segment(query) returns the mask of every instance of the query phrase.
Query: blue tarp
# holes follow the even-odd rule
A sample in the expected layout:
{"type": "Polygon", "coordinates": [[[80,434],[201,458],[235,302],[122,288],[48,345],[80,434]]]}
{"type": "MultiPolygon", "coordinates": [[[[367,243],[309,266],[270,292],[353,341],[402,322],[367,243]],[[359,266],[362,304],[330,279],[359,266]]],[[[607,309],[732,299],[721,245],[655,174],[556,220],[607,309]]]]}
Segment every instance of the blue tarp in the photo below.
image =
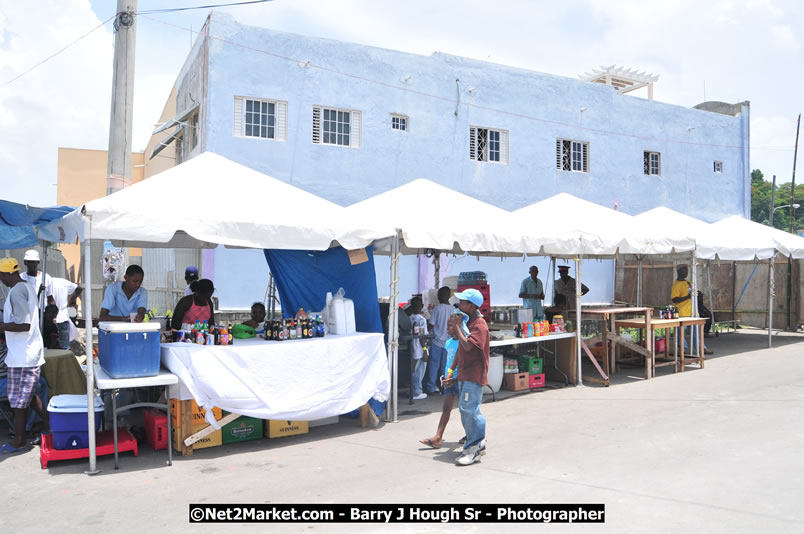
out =
{"type": "Polygon", "coordinates": [[[366,248],[369,261],[351,266],[347,251],[340,246],[324,251],[275,250],[265,250],[265,256],[276,284],[285,317],[294,316],[300,307],[309,312],[317,312],[324,309],[327,291],[334,295],[341,286],[345,291],[345,297],[354,300],[356,328],[358,332],[383,332],[379,310],[374,263],[371,247],[366,248]]]}
{"type": "Polygon", "coordinates": [[[34,229],[35,225],[43,224],[60,218],[73,211],[74,208],[63,206],[44,208],[33,207],[0,199],[0,249],[15,249],[35,246],[38,242],[34,229]]]}

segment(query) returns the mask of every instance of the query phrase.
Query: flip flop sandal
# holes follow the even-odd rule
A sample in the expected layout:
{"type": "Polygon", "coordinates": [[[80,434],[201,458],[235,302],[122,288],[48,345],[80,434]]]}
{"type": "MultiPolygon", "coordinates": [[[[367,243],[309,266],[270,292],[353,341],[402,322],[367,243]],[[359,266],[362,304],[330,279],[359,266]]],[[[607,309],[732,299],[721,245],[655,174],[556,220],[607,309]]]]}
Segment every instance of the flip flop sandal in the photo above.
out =
{"type": "Polygon", "coordinates": [[[10,443],[5,443],[0,449],[0,455],[12,455],[27,452],[32,449],[32,445],[27,444],[22,447],[17,448],[13,447],[10,443]]]}
{"type": "Polygon", "coordinates": [[[426,439],[419,440],[420,443],[424,445],[428,446],[434,449],[436,449],[441,448],[442,444],[436,444],[432,439],[428,438],[426,439]]]}

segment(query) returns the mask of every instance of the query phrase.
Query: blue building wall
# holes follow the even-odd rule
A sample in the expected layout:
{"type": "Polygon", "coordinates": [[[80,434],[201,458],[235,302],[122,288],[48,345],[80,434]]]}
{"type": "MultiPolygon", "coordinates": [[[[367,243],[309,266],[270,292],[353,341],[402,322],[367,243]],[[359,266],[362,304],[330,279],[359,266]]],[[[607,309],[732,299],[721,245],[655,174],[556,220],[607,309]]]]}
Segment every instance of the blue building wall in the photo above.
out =
{"type": "MultiPolygon", "coordinates": [[[[419,178],[426,178],[509,210],[517,209],[563,191],[633,215],[661,204],[710,222],[732,214],[749,215],[748,110],[735,117],[622,95],[607,86],[443,54],[423,56],[241,25],[227,15],[215,12],[210,18],[208,45],[195,53],[206,53],[207,85],[202,107],[202,151],[212,151],[345,206],[419,178]],[[287,142],[243,138],[232,135],[234,96],[270,99],[288,102],[287,142]],[[312,106],[328,106],[362,111],[361,148],[312,144],[312,106]],[[471,125],[509,131],[509,164],[478,162],[469,159],[469,129],[471,125]],[[556,170],[556,137],[589,142],[589,173],[556,170]],[[643,175],[644,150],[661,152],[662,176],[643,175]],[[409,116],[409,132],[391,130],[391,112],[409,116]],[[723,173],[713,173],[713,161],[723,161],[723,173]]],[[[525,278],[528,271],[515,261],[483,260],[480,264],[492,275],[506,281],[525,278]]],[[[613,267],[610,262],[596,262],[587,270],[600,278],[590,280],[589,287],[612,287],[613,267]]],[[[565,225],[573,215],[569,212],[565,221],[534,221],[534,225],[565,225]]],[[[506,303],[517,300],[507,287],[499,296],[506,303]]],[[[612,291],[598,300],[611,300],[612,291]]],[[[387,288],[379,286],[380,294],[387,294],[387,288]]],[[[215,255],[230,253],[222,248],[215,255]]]]}

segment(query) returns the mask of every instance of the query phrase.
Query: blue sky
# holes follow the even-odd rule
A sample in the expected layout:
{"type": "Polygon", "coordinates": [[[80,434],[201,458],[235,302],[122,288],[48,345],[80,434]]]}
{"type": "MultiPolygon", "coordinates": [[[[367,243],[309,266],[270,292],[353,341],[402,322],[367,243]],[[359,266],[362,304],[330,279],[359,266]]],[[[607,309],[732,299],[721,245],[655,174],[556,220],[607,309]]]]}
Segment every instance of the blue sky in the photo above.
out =
{"type": "MultiPolygon", "coordinates": [[[[751,101],[751,166],[784,183],[791,178],[796,115],[804,108],[801,40],[797,31],[804,26],[804,6],[798,1],[753,0],[737,1],[568,0],[560,2],[536,0],[458,1],[432,0],[279,0],[265,4],[223,8],[242,22],[300,34],[343,40],[426,55],[439,51],[571,77],[604,65],[616,64],[660,75],[655,91],[656,100],[689,107],[706,100],[751,101]]],[[[0,91],[0,198],[38,205],[55,204],[57,147],[106,149],[108,138],[113,36],[110,22],[71,48],[0,91]]],[[[113,16],[117,0],[0,0],[0,85],[113,16]]],[[[208,10],[138,16],[136,58],[134,149],[142,151],[192,43],[189,29],[200,30],[208,10]]],[[[203,0],[138,0],[138,11],[216,3],[203,0]]]]}

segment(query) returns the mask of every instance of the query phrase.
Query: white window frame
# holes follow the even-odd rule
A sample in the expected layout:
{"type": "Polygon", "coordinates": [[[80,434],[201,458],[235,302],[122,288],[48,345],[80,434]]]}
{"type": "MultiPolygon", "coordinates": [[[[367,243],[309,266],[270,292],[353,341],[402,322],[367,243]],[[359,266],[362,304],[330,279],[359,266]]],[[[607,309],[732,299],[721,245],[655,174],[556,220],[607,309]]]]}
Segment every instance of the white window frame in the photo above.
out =
{"type": "Polygon", "coordinates": [[[484,163],[492,163],[506,165],[509,163],[509,131],[495,128],[476,126],[470,126],[469,135],[469,156],[471,160],[484,163]]]}
{"type": "Polygon", "coordinates": [[[589,142],[585,141],[557,138],[556,143],[556,168],[561,171],[570,172],[589,173],[589,142]]]}
{"type": "Polygon", "coordinates": [[[643,150],[643,173],[647,176],[662,176],[661,154],[659,151],[643,150]]]}
{"type": "Polygon", "coordinates": [[[719,174],[723,172],[723,162],[716,159],[713,163],[713,172],[717,174],[719,174]]]}
{"type": "Polygon", "coordinates": [[[391,113],[391,129],[396,131],[405,132],[409,132],[409,117],[405,115],[395,113],[391,113]]]}
{"type": "Polygon", "coordinates": [[[352,148],[361,148],[362,113],[358,110],[327,106],[313,106],[312,135],[312,143],[330,146],[336,146],[352,148]],[[335,132],[325,132],[326,125],[335,123],[335,132]],[[343,119],[348,112],[348,126],[343,119]],[[335,114],[335,121],[332,120],[331,114],[335,114]],[[344,142],[347,135],[349,142],[344,142]]]}
{"type": "Polygon", "coordinates": [[[287,102],[278,100],[243,96],[234,96],[234,103],[233,136],[248,139],[264,141],[277,141],[282,142],[287,141],[287,102]],[[264,137],[260,135],[246,135],[247,101],[274,105],[274,114],[273,137],[264,137]]]}

